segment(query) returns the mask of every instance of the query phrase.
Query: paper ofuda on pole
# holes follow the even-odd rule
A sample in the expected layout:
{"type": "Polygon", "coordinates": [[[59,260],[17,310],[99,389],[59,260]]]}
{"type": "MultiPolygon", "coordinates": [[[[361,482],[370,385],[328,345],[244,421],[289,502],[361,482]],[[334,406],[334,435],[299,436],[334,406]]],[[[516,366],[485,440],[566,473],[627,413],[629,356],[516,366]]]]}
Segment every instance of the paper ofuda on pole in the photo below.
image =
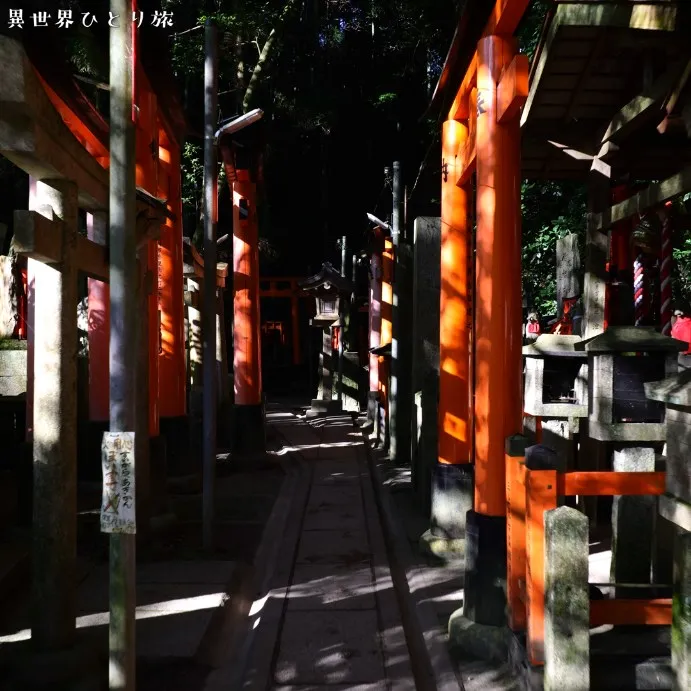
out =
{"type": "Polygon", "coordinates": [[[104,432],[102,447],[102,459],[103,489],[100,525],[102,533],[125,533],[132,534],[136,533],[135,505],[135,483],[134,432],[104,432]]]}

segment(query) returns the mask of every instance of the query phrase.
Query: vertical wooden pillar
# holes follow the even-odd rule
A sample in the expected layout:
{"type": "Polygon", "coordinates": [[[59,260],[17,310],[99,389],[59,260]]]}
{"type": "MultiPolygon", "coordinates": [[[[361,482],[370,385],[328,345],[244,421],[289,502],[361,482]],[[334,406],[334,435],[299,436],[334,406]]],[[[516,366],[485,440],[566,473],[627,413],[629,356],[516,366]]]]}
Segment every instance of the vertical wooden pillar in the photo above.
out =
{"type": "Polygon", "coordinates": [[[520,132],[518,120],[514,118],[503,124],[497,122],[497,86],[503,67],[509,64],[515,53],[513,42],[496,36],[482,38],[478,45],[477,193],[477,245],[476,268],[477,311],[475,318],[476,354],[475,401],[475,510],[484,516],[505,516],[505,488],[504,443],[507,437],[520,433],[522,422],[522,393],[521,389],[522,341],[520,193],[520,132]]]}
{"type": "Polygon", "coordinates": [[[234,287],[234,372],[235,402],[239,405],[260,405],[262,392],[261,375],[258,238],[255,184],[248,179],[233,182],[233,237],[234,287]]]}
{"type": "Polygon", "coordinates": [[[476,199],[477,232],[476,237],[474,373],[475,381],[474,426],[475,489],[473,510],[468,512],[466,530],[466,596],[463,613],[478,624],[503,625],[506,621],[506,595],[499,585],[506,578],[506,499],[505,440],[520,433],[522,425],[522,313],[520,207],[520,132],[518,119],[515,115],[499,123],[497,89],[504,68],[508,66],[516,53],[515,41],[489,35],[478,42],[476,153],[477,192],[476,199]]]}
{"type": "MultiPolygon", "coordinates": [[[[381,311],[381,328],[380,345],[392,343],[393,291],[394,245],[391,239],[387,238],[384,243],[384,251],[382,257],[382,288],[381,311]]],[[[379,374],[380,409],[386,417],[384,444],[388,444],[389,438],[389,426],[388,416],[390,392],[390,359],[382,358],[379,362],[378,370],[379,374]]]]}
{"type": "Polygon", "coordinates": [[[157,241],[148,241],[148,269],[150,273],[153,289],[148,296],[149,372],[149,433],[151,437],[157,437],[160,431],[159,390],[159,369],[160,339],[160,314],[158,306],[158,292],[156,288],[159,284],[159,247],[157,241]]]}
{"type": "Polygon", "coordinates": [[[300,350],[300,340],[299,305],[299,299],[296,294],[291,297],[291,333],[292,335],[293,365],[299,365],[302,361],[300,350]]]}
{"type": "Polygon", "coordinates": [[[179,147],[167,134],[165,130],[159,127],[158,196],[167,200],[167,209],[175,215],[175,220],[167,218],[159,240],[160,265],[158,305],[161,315],[161,346],[159,356],[160,418],[176,418],[186,415],[186,374],[184,336],[182,255],[182,212],[179,147]]]}
{"type": "Polygon", "coordinates": [[[457,540],[465,537],[467,512],[473,507],[470,411],[470,354],[468,268],[469,225],[468,220],[469,182],[458,185],[466,157],[463,153],[469,138],[469,128],[467,124],[450,119],[442,125],[442,164],[444,168],[442,183],[440,307],[439,320],[439,364],[440,368],[438,422],[438,462],[432,467],[431,496],[431,534],[437,538],[457,540]]]}
{"type": "MultiPolygon", "coordinates": [[[[368,349],[377,348],[381,344],[382,318],[382,254],[379,246],[376,246],[370,258],[369,295],[368,336],[368,349]]],[[[369,353],[369,383],[368,406],[368,417],[374,423],[377,418],[377,408],[378,404],[380,375],[379,370],[379,357],[373,353],[369,353]]],[[[380,231],[373,230],[378,240],[381,235],[380,231]]]]}
{"type": "Polygon", "coordinates": [[[238,179],[232,183],[233,199],[233,253],[234,275],[234,310],[233,333],[235,407],[235,424],[233,440],[237,452],[262,451],[265,447],[261,366],[261,338],[259,282],[258,222],[256,204],[256,183],[250,179],[249,170],[238,170],[238,179]]]}
{"type": "Polygon", "coordinates": [[[463,148],[467,142],[468,128],[461,122],[451,120],[444,122],[442,134],[443,161],[447,166],[445,177],[442,181],[441,278],[440,317],[440,379],[439,402],[439,464],[469,463],[469,432],[468,424],[469,402],[469,335],[467,326],[468,222],[468,185],[457,186],[456,182],[461,172],[463,148]]]}
{"type": "MultiPolygon", "coordinates": [[[[110,327],[109,310],[109,291],[108,284],[94,279],[88,279],[88,332],[89,354],[89,419],[93,421],[107,421],[109,417],[109,332],[110,327]]],[[[87,212],[87,234],[89,239],[102,245],[107,244],[107,216],[103,213],[92,214],[87,212]]]]}

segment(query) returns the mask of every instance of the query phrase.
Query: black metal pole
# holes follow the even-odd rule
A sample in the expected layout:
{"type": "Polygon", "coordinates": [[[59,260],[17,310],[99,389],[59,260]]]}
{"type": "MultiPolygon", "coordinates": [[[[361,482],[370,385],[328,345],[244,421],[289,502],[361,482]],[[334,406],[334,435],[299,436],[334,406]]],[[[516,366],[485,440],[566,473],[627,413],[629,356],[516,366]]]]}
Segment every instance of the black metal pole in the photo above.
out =
{"type": "Polygon", "coordinates": [[[204,138],[204,285],[202,322],[203,326],[203,543],[205,549],[211,550],[213,546],[214,495],[217,440],[217,404],[216,327],[216,278],[217,252],[216,231],[218,158],[215,140],[215,130],[217,122],[218,60],[217,28],[213,20],[207,19],[205,27],[205,90],[204,99],[205,115],[204,138]]]}

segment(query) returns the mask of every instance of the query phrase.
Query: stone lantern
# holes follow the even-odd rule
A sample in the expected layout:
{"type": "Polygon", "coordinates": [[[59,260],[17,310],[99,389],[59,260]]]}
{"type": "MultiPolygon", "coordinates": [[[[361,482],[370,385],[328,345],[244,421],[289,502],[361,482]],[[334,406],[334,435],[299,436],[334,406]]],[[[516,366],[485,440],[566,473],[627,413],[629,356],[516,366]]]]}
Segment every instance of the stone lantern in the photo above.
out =
{"type": "Polygon", "coordinates": [[[677,359],[678,353],[688,348],[688,344],[659,334],[651,328],[633,327],[611,327],[602,334],[577,344],[577,349],[584,349],[588,357],[589,379],[589,431],[592,438],[602,441],[623,442],[662,442],[665,438],[664,407],[661,403],[647,399],[644,388],[646,383],[664,379],[677,373],[678,368],[677,359]]]}
{"type": "Polygon", "coordinates": [[[325,262],[318,273],[298,283],[303,290],[313,295],[315,299],[315,315],[310,324],[321,331],[322,348],[319,357],[319,374],[317,398],[312,400],[311,415],[341,413],[341,399],[333,400],[333,375],[336,370],[333,343],[335,330],[338,329],[338,337],[343,338],[343,319],[341,313],[341,306],[353,292],[352,283],[338,272],[330,263],[325,262]]]}
{"type": "Polygon", "coordinates": [[[578,336],[546,334],[539,336],[534,343],[524,346],[523,353],[525,360],[524,411],[531,416],[541,418],[543,443],[552,448],[564,461],[565,469],[574,466],[579,428],[579,418],[588,417],[588,366],[586,353],[575,346],[582,340],[578,336]]]}

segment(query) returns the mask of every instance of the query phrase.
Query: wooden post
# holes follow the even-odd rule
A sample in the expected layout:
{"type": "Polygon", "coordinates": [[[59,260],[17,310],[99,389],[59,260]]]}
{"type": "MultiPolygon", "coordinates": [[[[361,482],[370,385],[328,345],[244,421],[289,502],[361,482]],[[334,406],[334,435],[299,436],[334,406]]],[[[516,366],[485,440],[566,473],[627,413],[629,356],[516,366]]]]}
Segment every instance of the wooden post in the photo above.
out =
{"type": "MultiPolygon", "coordinates": [[[[135,144],[132,102],[133,98],[134,42],[135,24],[123,21],[110,30],[110,207],[110,432],[132,432],[135,428],[136,393],[135,389],[137,316],[135,308],[136,278],[135,216],[136,212],[135,157],[135,144]]],[[[113,691],[135,691],[135,593],[136,543],[134,534],[112,534],[110,540],[110,622],[109,645],[109,688],[113,691]]],[[[133,0],[111,0],[111,11],[119,17],[132,17],[133,0]]]]}
{"type": "Polygon", "coordinates": [[[29,258],[30,273],[34,284],[33,362],[33,467],[34,499],[32,583],[32,638],[38,649],[53,650],[67,647],[73,643],[76,624],[76,463],[77,441],[76,358],[78,339],[76,319],[77,289],[76,245],[78,233],[77,185],[65,180],[33,181],[30,207],[50,219],[54,216],[61,221],[61,260],[59,266],[51,266],[29,258]]]}
{"type": "MultiPolygon", "coordinates": [[[[88,331],[89,353],[89,418],[93,421],[104,421],[108,419],[109,413],[108,367],[109,319],[108,305],[109,301],[109,289],[107,283],[92,278],[88,280],[88,331]]],[[[87,237],[100,245],[107,245],[107,215],[101,211],[96,213],[87,213],[87,237]]]]}
{"type": "Polygon", "coordinates": [[[525,438],[517,436],[507,440],[506,459],[507,543],[507,591],[509,626],[514,631],[524,630],[526,625],[526,606],[525,601],[526,579],[526,533],[525,438]]]}
{"type": "Polygon", "coordinates": [[[159,253],[160,263],[158,280],[159,288],[158,302],[161,315],[162,342],[159,357],[159,413],[161,418],[180,418],[186,415],[186,376],[183,301],[182,211],[180,165],[180,147],[162,127],[159,131],[159,144],[158,197],[167,199],[167,208],[176,216],[175,220],[168,217],[162,227],[159,242],[159,253]]]}

